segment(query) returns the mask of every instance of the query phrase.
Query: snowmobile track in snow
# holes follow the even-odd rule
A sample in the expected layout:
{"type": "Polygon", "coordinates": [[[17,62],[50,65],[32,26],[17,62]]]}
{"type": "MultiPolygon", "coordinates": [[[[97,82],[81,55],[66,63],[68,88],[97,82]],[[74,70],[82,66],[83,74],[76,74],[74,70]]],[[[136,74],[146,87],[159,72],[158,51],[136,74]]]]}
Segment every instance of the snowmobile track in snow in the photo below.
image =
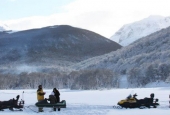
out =
{"type": "MultiPolygon", "coordinates": [[[[60,111],[52,111],[53,108],[43,108],[44,112],[42,112],[42,113],[53,112],[60,114],[60,112],[62,112],[62,115],[74,115],[78,113],[83,113],[83,115],[91,115],[89,114],[96,115],[105,115],[108,111],[112,109],[112,107],[110,106],[99,105],[95,105],[79,104],[68,104],[67,108],[60,109],[62,110],[60,111]]],[[[27,112],[31,111],[35,113],[39,113],[41,112],[38,112],[38,107],[37,107],[34,105],[28,105],[30,106],[25,106],[25,107],[24,111],[27,112]]]]}

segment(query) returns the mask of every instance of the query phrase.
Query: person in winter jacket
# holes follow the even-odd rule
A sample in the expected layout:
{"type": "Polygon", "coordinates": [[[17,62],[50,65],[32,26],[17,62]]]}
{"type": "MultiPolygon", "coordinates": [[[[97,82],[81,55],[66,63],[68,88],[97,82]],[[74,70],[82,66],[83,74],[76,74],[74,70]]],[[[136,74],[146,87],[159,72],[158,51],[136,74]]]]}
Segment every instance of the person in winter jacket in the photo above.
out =
{"type": "MultiPolygon", "coordinates": [[[[58,102],[57,101],[56,97],[52,94],[50,94],[49,97],[50,98],[46,100],[50,101],[50,104],[54,104],[58,102]]],[[[54,106],[53,110],[56,111],[56,108],[54,106]]]]}
{"type": "Polygon", "coordinates": [[[52,96],[53,94],[56,98],[58,103],[59,101],[60,103],[60,92],[55,88],[54,88],[51,94],[52,96]]]}
{"type": "MultiPolygon", "coordinates": [[[[45,92],[43,92],[42,85],[39,85],[38,87],[37,94],[37,98],[38,102],[39,102],[43,100],[44,100],[44,98],[45,92]]],[[[43,108],[39,108],[38,112],[39,110],[39,112],[43,112],[43,108]]]]}
{"type": "MultiPolygon", "coordinates": [[[[54,104],[60,101],[59,95],[60,95],[59,91],[55,88],[54,88],[50,95],[49,96],[48,102],[49,100],[50,102],[50,104],[54,104]]],[[[56,111],[56,108],[54,106],[53,110],[56,111]]]]}

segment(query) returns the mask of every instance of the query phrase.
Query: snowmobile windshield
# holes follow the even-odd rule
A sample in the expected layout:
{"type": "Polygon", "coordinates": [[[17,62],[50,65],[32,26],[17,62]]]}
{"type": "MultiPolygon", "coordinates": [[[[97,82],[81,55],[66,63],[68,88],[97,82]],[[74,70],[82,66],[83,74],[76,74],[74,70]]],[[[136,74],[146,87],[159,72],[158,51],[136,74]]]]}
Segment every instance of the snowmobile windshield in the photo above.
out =
{"type": "Polygon", "coordinates": [[[130,95],[128,95],[126,99],[128,99],[132,98],[132,97],[131,93],[130,95]]]}

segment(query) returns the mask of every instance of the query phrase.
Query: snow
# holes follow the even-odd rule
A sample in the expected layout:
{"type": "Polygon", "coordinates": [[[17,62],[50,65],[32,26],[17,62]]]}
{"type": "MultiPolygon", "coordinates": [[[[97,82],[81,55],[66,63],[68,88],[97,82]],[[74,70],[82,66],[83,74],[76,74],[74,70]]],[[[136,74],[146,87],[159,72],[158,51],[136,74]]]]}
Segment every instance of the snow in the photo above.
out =
{"type": "MultiPolygon", "coordinates": [[[[132,84],[128,83],[127,75],[122,75],[118,77],[120,78],[119,81],[119,88],[134,88],[137,87],[133,85],[135,84],[132,84]]],[[[169,82],[159,81],[155,81],[157,82],[152,82],[145,85],[146,86],[140,86],[143,88],[149,88],[156,87],[154,88],[159,87],[170,87],[170,83],[169,82]]]]}
{"type": "Polygon", "coordinates": [[[145,87],[149,88],[152,87],[169,87],[170,85],[170,84],[162,81],[157,81],[159,82],[155,82],[147,84],[145,87]]]}
{"type": "Polygon", "coordinates": [[[149,16],[149,17],[139,21],[125,25],[118,31],[112,36],[111,35],[110,39],[118,43],[123,46],[126,46],[135,41],[141,38],[151,34],[164,28],[166,28],[170,26],[170,17],[166,17],[158,16],[152,15],[154,16],[149,16]]]}
{"type": "MultiPolygon", "coordinates": [[[[161,87],[157,88],[148,88],[120,89],[100,90],[89,90],[85,91],[81,90],[71,90],[65,89],[59,90],[61,94],[61,100],[66,100],[67,106],[67,108],[63,108],[59,113],[58,111],[52,112],[48,112],[51,111],[51,108],[44,108],[44,112],[42,113],[36,113],[32,111],[28,108],[29,104],[32,109],[37,111],[37,108],[33,105],[37,102],[36,97],[36,89],[18,90],[0,90],[1,101],[9,100],[10,99],[15,97],[19,94],[22,99],[22,93],[24,90],[25,109],[22,110],[24,111],[17,111],[13,112],[7,109],[4,110],[6,111],[0,111],[0,115],[16,115],[14,114],[21,115],[34,115],[38,114],[45,115],[51,114],[52,115],[137,115],[150,115],[151,113],[155,115],[167,115],[170,113],[169,102],[170,87],[161,87]],[[154,108],[148,109],[149,108],[143,109],[115,109],[111,106],[116,105],[117,105],[117,102],[123,99],[128,95],[131,93],[137,93],[139,99],[146,97],[149,97],[151,93],[155,93],[155,98],[159,99],[160,106],[158,108],[154,108]]],[[[48,95],[51,93],[52,89],[51,90],[47,89],[43,89],[46,93],[45,97],[48,98],[48,95]]]]}
{"type": "Polygon", "coordinates": [[[10,34],[15,33],[20,31],[16,30],[8,30],[10,31],[6,31],[6,33],[10,34]]]}
{"type": "Polygon", "coordinates": [[[0,22],[0,32],[6,31],[11,29],[7,26],[7,25],[0,22]]]}
{"type": "Polygon", "coordinates": [[[16,71],[19,73],[25,72],[32,73],[30,72],[35,72],[39,71],[38,67],[25,65],[21,65],[16,67],[16,71]]]}
{"type": "Polygon", "coordinates": [[[50,28],[56,28],[60,26],[58,25],[54,25],[56,26],[50,26],[50,28]]]}

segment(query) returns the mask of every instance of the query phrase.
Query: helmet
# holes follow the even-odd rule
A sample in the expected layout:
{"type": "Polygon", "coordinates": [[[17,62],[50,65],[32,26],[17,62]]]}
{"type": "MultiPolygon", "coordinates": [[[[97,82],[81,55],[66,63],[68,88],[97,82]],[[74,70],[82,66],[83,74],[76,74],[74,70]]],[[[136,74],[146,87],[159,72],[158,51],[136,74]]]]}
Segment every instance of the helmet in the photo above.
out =
{"type": "Polygon", "coordinates": [[[150,96],[152,98],[154,98],[154,93],[151,93],[150,96]]]}

